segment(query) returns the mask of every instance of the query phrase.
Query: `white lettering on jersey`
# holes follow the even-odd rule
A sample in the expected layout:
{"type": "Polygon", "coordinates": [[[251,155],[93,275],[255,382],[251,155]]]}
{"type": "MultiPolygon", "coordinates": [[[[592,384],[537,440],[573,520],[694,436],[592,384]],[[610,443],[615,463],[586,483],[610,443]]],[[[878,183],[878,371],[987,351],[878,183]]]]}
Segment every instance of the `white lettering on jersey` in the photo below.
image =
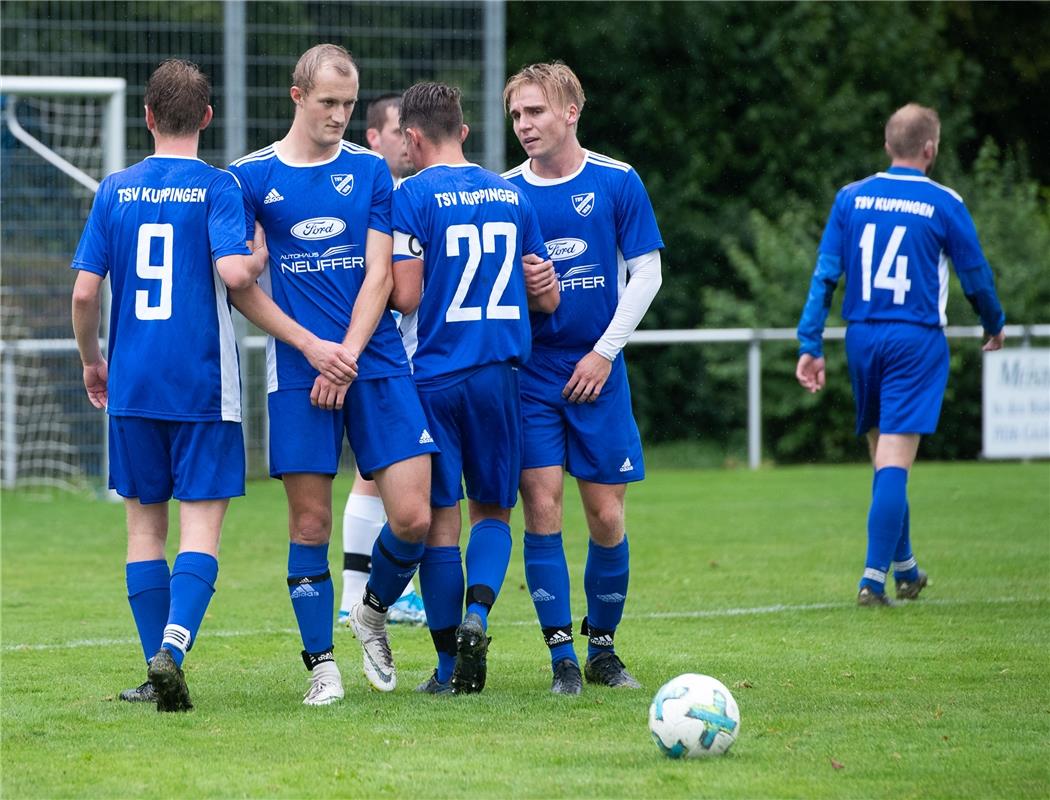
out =
{"type": "Polygon", "coordinates": [[[202,203],[206,201],[207,188],[203,187],[166,187],[162,188],[148,187],[129,187],[117,189],[119,203],[141,201],[151,203],[180,202],[191,203],[202,203]]]}
{"type": "Polygon", "coordinates": [[[879,196],[857,196],[854,201],[856,210],[871,210],[912,214],[929,218],[933,218],[936,208],[931,204],[919,201],[879,196]]]}

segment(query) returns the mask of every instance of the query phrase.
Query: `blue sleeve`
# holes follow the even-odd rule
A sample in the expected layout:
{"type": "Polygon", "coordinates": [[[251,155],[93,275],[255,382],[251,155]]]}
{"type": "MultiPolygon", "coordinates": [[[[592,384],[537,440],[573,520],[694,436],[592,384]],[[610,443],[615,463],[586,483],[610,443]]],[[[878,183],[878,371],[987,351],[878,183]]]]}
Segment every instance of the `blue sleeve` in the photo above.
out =
{"type": "Polygon", "coordinates": [[[980,318],[985,332],[994,336],[1000,332],[1005,323],[1005,314],[1001,306],[995,288],[992,272],[987,262],[974,267],[956,270],[965,296],[980,318]]]}
{"type": "Polygon", "coordinates": [[[800,344],[799,355],[808,354],[818,358],[823,356],[822,339],[825,325],[832,301],[833,294],[843,271],[841,258],[837,255],[830,255],[822,251],[819,254],[811,281],[809,293],[798,325],[797,334],[800,344]]]}
{"type": "Polygon", "coordinates": [[[535,210],[524,194],[519,192],[522,204],[523,218],[523,250],[522,255],[534,254],[544,259],[549,258],[549,253],[543,237],[535,210]]]}
{"type": "Polygon", "coordinates": [[[256,218],[254,201],[248,175],[246,171],[234,165],[230,165],[228,169],[241,189],[242,197],[244,232],[246,242],[254,239],[255,225],[256,218]]]}
{"type": "Polygon", "coordinates": [[[244,242],[254,237],[254,218],[252,222],[252,235],[245,238],[241,227],[245,212],[244,198],[237,182],[229,173],[220,172],[218,177],[212,184],[208,199],[208,219],[209,241],[213,261],[228,255],[250,255],[250,251],[244,242]]]}
{"type": "Polygon", "coordinates": [[[414,259],[422,257],[422,253],[418,254],[411,253],[408,247],[399,247],[400,234],[409,237],[420,247],[425,250],[426,242],[423,229],[418,219],[418,212],[411,189],[403,184],[397,190],[393,192],[391,220],[395,239],[393,257],[394,262],[414,259]]]}
{"type": "Polygon", "coordinates": [[[392,231],[392,205],[393,183],[385,161],[379,159],[373,186],[373,195],[368,228],[390,235],[392,231]]]}
{"type": "Polygon", "coordinates": [[[663,248],[664,246],[649,197],[636,171],[632,168],[626,174],[618,199],[616,210],[617,245],[626,260],[663,248]]]}
{"type": "Polygon", "coordinates": [[[945,249],[957,271],[967,270],[987,263],[978,239],[977,232],[971,216],[963,203],[957,202],[948,207],[945,249]]]}
{"type": "Polygon", "coordinates": [[[837,257],[841,259],[844,226],[843,217],[843,210],[847,203],[845,189],[838,192],[827,222],[818,248],[819,253],[837,257]]]}
{"type": "Polygon", "coordinates": [[[96,195],[71,265],[73,269],[88,271],[105,278],[109,270],[109,259],[107,229],[111,191],[111,183],[108,179],[103,181],[96,195]]]}

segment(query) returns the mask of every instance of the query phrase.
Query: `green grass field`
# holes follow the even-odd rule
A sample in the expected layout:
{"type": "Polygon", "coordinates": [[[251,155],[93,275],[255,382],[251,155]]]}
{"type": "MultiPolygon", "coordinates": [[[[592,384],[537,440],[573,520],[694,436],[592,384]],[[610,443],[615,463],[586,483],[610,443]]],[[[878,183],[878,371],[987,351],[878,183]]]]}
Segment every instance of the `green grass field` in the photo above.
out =
{"type": "MultiPolygon", "coordinates": [[[[64,495],[42,498],[13,492],[2,496],[2,796],[6,797],[440,797],[985,798],[1037,798],[1050,790],[1050,464],[918,464],[910,483],[913,542],[932,583],[919,601],[892,609],[859,609],[853,604],[863,557],[870,470],[859,466],[767,469],[760,471],[654,471],[627,496],[633,582],[617,648],[645,688],[634,692],[587,687],[578,699],[549,695],[549,664],[522,575],[519,521],[511,570],[492,618],[489,680],[483,695],[427,698],[410,691],[433,668],[430,638],[423,629],[392,629],[401,685],[389,696],[367,691],[356,642],[343,630],[336,633],[336,653],[348,688],[344,703],[318,709],[299,705],[307,681],[285,583],[286,515],[281,487],[274,481],[253,483],[227,516],[218,589],[186,670],[196,710],[181,716],[116,701],[119,690],[142,681],[144,669],[123,587],[123,507],[64,495]],[[663,682],[684,671],[713,674],[732,689],[742,711],[741,735],[727,757],[708,761],[667,761],[650,741],[645,719],[650,699],[663,682]]],[[[566,524],[576,621],[583,615],[582,572],[586,546],[578,504],[570,501],[566,524]]],[[[340,568],[339,544],[332,551],[333,572],[340,568]]]]}

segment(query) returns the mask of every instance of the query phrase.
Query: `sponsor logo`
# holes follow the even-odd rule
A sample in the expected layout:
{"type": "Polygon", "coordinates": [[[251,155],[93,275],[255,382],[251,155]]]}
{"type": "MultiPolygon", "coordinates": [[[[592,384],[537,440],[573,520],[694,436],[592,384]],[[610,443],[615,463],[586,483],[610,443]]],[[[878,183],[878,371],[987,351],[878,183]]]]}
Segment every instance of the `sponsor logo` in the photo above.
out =
{"type": "Polygon", "coordinates": [[[547,602],[556,599],[556,596],[541,588],[530,594],[534,602],[547,602]]]}
{"type": "Polygon", "coordinates": [[[575,266],[558,275],[561,292],[579,289],[605,288],[605,276],[589,274],[597,268],[599,264],[588,264],[575,266]]]}
{"type": "Polygon", "coordinates": [[[276,188],[271,188],[267,194],[264,200],[264,204],[269,204],[285,200],[284,197],[278,192],[276,188]]]}
{"type": "Polygon", "coordinates": [[[588,250],[588,245],[586,241],[574,238],[562,238],[545,242],[549,252],[549,256],[552,261],[562,261],[578,257],[588,250]]]}
{"type": "Polygon", "coordinates": [[[354,176],[351,174],[332,174],[331,179],[332,185],[339,194],[345,196],[349,195],[353,189],[354,183],[354,176]]]}
{"type": "Polygon", "coordinates": [[[622,473],[633,471],[634,468],[629,458],[626,458],[619,470],[622,473]]]}
{"type": "Polygon", "coordinates": [[[309,583],[301,583],[291,592],[291,599],[294,599],[319,596],[319,592],[309,583]]]}
{"type": "Polygon", "coordinates": [[[597,595],[597,598],[603,602],[614,603],[620,603],[624,602],[626,598],[625,595],[618,593],[611,593],[609,594],[597,595]]]}
{"type": "Polygon", "coordinates": [[[346,228],[346,223],[341,219],[329,217],[316,217],[299,222],[290,229],[291,234],[298,239],[309,240],[314,240],[330,238],[343,232],[346,228]]]}
{"type": "Polygon", "coordinates": [[[593,211],[595,203],[595,196],[593,192],[589,192],[571,196],[571,201],[576,212],[582,217],[586,217],[593,211]]]}
{"type": "Polygon", "coordinates": [[[589,637],[589,644],[595,647],[602,647],[606,648],[613,647],[613,639],[612,635],[606,634],[594,636],[589,637]]]}
{"type": "Polygon", "coordinates": [[[348,252],[358,247],[358,244],[348,244],[344,245],[341,245],[330,247],[320,254],[322,258],[329,257],[339,254],[348,252]]]}
{"type": "Polygon", "coordinates": [[[432,437],[426,429],[423,429],[418,441],[419,444],[432,444],[434,441],[432,437]]]}
{"type": "Polygon", "coordinates": [[[552,648],[559,645],[572,642],[573,638],[571,632],[563,629],[558,629],[545,639],[547,645],[552,648]]]}

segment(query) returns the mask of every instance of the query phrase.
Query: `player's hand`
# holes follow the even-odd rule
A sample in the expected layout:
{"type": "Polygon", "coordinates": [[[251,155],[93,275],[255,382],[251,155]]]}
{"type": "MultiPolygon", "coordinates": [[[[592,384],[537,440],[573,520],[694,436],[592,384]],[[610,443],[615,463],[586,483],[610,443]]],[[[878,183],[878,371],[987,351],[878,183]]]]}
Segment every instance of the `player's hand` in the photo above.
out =
{"type": "Polygon", "coordinates": [[[612,362],[596,352],[591,351],[578,362],[572,375],[562,391],[562,396],[570,402],[575,403],[595,402],[611,372],[612,362]]]}
{"type": "Polygon", "coordinates": [[[83,381],[89,401],[96,409],[104,409],[108,404],[108,364],[104,358],[100,358],[98,362],[83,365],[83,381]]]}
{"type": "Polygon", "coordinates": [[[982,347],[982,350],[987,352],[1001,350],[1006,339],[1005,328],[1002,328],[998,334],[992,335],[988,335],[982,347]]]}
{"type": "Polygon", "coordinates": [[[821,357],[815,357],[810,354],[803,354],[799,359],[796,369],[796,377],[801,386],[811,393],[815,393],[824,388],[826,379],[825,370],[825,359],[821,357]]]}
{"type": "Polygon", "coordinates": [[[340,384],[346,386],[357,377],[357,358],[345,345],[315,337],[312,343],[303,353],[311,365],[324,377],[333,384],[340,384]]]}
{"type": "Polygon", "coordinates": [[[349,387],[348,383],[337,384],[329,380],[323,375],[319,375],[315,380],[310,397],[312,405],[327,410],[335,410],[342,409],[346,393],[349,387]]]}
{"type": "Polygon", "coordinates": [[[545,260],[534,254],[523,255],[522,262],[527,292],[530,297],[539,297],[553,288],[557,282],[557,276],[551,260],[545,260]]]}

